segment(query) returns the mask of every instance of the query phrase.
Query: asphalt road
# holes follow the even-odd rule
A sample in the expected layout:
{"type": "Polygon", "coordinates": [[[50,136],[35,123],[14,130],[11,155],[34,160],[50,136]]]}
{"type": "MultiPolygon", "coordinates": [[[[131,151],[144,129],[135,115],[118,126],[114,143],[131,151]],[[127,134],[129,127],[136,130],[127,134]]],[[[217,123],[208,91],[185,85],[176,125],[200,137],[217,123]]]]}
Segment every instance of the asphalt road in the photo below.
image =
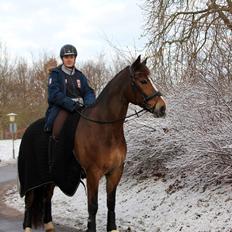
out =
{"type": "MultiPolygon", "coordinates": [[[[23,219],[23,215],[19,212],[6,206],[3,201],[2,198],[4,195],[5,191],[11,187],[12,185],[16,184],[17,173],[17,169],[15,164],[11,165],[5,166],[4,167],[0,167],[0,232],[18,232],[23,231],[22,224],[23,219]]],[[[81,231],[74,229],[65,227],[61,225],[55,225],[56,229],[57,232],[81,232],[81,231]]],[[[45,230],[43,230],[33,230],[33,232],[41,232],[45,230]]]]}

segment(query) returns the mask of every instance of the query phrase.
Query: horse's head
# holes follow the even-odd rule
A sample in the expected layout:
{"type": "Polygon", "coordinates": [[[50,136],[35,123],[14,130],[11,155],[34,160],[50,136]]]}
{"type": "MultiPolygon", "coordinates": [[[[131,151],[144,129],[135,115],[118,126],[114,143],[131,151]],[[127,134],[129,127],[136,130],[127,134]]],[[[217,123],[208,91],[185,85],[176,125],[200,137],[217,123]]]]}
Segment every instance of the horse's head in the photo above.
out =
{"type": "Polygon", "coordinates": [[[131,83],[127,93],[128,99],[131,103],[138,105],[152,113],[156,117],[161,117],[165,116],[166,108],[166,104],[161,94],[155,86],[152,81],[149,77],[150,76],[150,72],[146,65],[147,58],[142,63],[141,60],[141,56],[139,56],[134,63],[130,66],[129,65],[130,83],[131,83]]]}

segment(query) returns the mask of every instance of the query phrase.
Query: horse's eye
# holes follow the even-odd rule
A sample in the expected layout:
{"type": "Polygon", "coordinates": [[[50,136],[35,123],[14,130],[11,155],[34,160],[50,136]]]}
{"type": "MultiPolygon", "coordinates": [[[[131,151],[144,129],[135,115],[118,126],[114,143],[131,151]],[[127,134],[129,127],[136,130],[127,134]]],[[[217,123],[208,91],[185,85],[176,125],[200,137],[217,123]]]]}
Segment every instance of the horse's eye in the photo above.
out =
{"type": "Polygon", "coordinates": [[[147,84],[149,82],[146,80],[141,80],[140,83],[143,84],[147,84]]]}

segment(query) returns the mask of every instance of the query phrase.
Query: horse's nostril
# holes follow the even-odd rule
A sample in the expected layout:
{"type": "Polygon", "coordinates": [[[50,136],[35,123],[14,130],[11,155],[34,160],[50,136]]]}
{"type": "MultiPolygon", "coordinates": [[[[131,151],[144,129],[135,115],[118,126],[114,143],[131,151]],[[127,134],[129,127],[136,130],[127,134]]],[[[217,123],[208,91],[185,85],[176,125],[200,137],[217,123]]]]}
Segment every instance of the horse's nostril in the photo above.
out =
{"type": "Polygon", "coordinates": [[[165,117],[166,115],[166,106],[162,106],[158,108],[157,106],[157,109],[153,112],[155,117],[165,117]]]}
{"type": "Polygon", "coordinates": [[[160,113],[163,114],[165,114],[166,108],[167,107],[163,106],[160,108],[160,113]]]}

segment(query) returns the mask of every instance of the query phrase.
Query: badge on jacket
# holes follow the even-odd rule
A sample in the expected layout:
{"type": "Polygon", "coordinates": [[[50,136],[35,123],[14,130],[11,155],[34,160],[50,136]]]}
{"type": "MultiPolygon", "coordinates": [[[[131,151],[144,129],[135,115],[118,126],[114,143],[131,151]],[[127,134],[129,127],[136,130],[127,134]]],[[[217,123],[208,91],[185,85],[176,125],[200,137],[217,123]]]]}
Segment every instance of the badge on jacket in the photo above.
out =
{"type": "Polygon", "coordinates": [[[49,86],[52,82],[52,78],[49,78],[49,86]]]}
{"type": "Polygon", "coordinates": [[[80,88],[81,88],[81,82],[78,78],[77,80],[77,87],[80,88]]]}

